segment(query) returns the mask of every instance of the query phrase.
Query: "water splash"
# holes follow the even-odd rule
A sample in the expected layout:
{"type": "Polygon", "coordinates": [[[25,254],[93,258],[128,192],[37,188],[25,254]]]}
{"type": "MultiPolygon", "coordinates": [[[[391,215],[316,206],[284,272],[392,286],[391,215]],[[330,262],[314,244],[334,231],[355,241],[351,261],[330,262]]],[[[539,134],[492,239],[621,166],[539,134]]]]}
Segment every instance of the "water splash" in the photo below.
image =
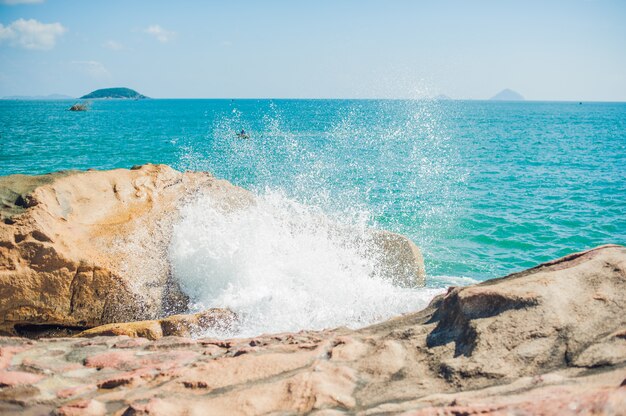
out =
{"type": "Polygon", "coordinates": [[[198,170],[208,170],[254,192],[259,199],[255,206],[235,213],[223,211],[210,199],[202,198],[185,208],[183,219],[175,228],[170,257],[176,277],[196,308],[228,307],[244,317],[242,334],[265,332],[316,329],[344,325],[357,327],[422,307],[445,286],[446,277],[439,279],[428,289],[402,289],[371,273],[377,260],[364,237],[354,244],[354,235],[363,236],[369,227],[384,228],[407,235],[422,248],[428,263],[446,247],[436,246],[440,236],[453,227],[460,209],[458,183],[463,181],[463,172],[457,168],[457,157],[441,127],[444,118],[436,101],[335,101],[328,108],[311,101],[311,117],[301,120],[290,117],[290,102],[269,103],[246,106],[233,101],[230,109],[215,121],[204,144],[184,147],[181,154],[181,166],[198,170]],[[249,140],[236,139],[236,133],[243,128],[250,136],[249,140]]]}
{"type": "Polygon", "coordinates": [[[169,254],[174,273],[182,289],[190,298],[194,311],[214,307],[230,308],[241,318],[241,326],[235,334],[211,334],[220,335],[254,336],[261,333],[331,328],[339,326],[360,327],[403,313],[423,308],[440,289],[411,289],[397,287],[376,272],[381,253],[373,249],[365,216],[354,216],[349,219],[330,218],[318,208],[301,204],[286,197],[284,193],[269,191],[258,196],[255,203],[239,209],[224,206],[211,196],[202,196],[182,209],[182,219],[174,228],[169,254]]]}

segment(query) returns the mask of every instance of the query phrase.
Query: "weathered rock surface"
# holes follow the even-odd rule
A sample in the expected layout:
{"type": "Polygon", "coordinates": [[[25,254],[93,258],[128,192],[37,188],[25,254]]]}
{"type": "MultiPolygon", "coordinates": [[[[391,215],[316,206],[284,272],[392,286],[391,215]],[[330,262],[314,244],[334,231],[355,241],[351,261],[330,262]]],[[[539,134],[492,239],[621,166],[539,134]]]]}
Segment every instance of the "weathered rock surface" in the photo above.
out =
{"type": "Polygon", "coordinates": [[[34,340],[0,337],[0,414],[57,414],[244,415],[309,413],[317,415],[356,414],[464,415],[479,414],[506,415],[533,415],[626,414],[626,247],[605,246],[579,253],[513,275],[464,288],[451,288],[446,295],[437,296],[426,309],[359,330],[338,329],[330,331],[267,335],[249,339],[220,340],[165,337],[154,341],[123,336],[34,340]]]}
{"type": "Polygon", "coordinates": [[[174,315],[158,320],[150,320],[121,323],[113,323],[95,327],[82,332],[75,336],[80,337],[111,336],[118,336],[122,335],[135,338],[141,337],[153,340],[159,339],[165,336],[196,337],[210,329],[216,329],[224,331],[233,331],[237,324],[237,316],[231,310],[214,308],[209,310],[194,314],[188,314],[174,315]]]}
{"type": "Polygon", "coordinates": [[[44,334],[60,326],[70,332],[106,323],[154,318],[186,310],[187,301],[171,278],[166,252],[167,242],[180,205],[188,198],[199,192],[206,192],[230,205],[249,203],[253,199],[248,192],[205,173],[193,172],[181,173],[163,165],[146,165],[129,170],[121,169],[106,171],[66,172],[37,176],[14,175],[0,178],[0,334],[44,334]]]}
{"type": "Polygon", "coordinates": [[[384,275],[390,276],[395,285],[402,287],[417,287],[424,286],[426,277],[423,257],[419,248],[409,239],[401,235],[387,231],[379,230],[372,233],[372,240],[374,249],[385,255],[380,259],[379,269],[375,272],[384,275]]]}

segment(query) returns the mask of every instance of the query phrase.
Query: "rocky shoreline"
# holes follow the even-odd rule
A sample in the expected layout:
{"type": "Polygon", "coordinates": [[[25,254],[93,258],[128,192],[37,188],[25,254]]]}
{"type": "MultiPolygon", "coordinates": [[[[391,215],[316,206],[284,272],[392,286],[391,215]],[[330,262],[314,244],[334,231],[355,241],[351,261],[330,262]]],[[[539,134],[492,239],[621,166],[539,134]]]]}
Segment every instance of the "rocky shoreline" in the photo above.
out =
{"type": "MultiPolygon", "coordinates": [[[[107,171],[63,172],[37,176],[15,175],[0,178],[0,293],[0,335],[20,335],[34,337],[49,335],[75,334],[99,325],[140,320],[156,320],[187,312],[190,301],[173,278],[167,252],[174,222],[180,217],[180,207],[194,198],[208,196],[225,210],[242,210],[256,202],[252,193],[203,172],[179,172],[167,166],[148,164],[131,168],[107,171]]],[[[378,272],[387,276],[400,286],[423,286],[425,276],[423,260],[419,249],[408,239],[400,235],[380,230],[370,230],[371,247],[386,261],[380,262],[378,272]]]]}
{"type": "MultiPolygon", "coordinates": [[[[0,331],[7,336],[0,337],[0,414],[122,415],[143,414],[157,415],[360,414],[468,415],[473,414],[515,415],[626,414],[626,247],[610,245],[575,254],[509,276],[466,287],[453,287],[433,300],[426,309],[357,330],[343,328],[225,340],[205,338],[196,330],[235,321],[238,317],[223,309],[185,316],[187,299],[171,278],[162,250],[179,205],[199,191],[208,192],[230,207],[254,203],[251,193],[204,173],[181,173],[161,165],[146,165],[129,170],[69,172],[33,177],[18,175],[0,178],[0,331]]],[[[397,260],[385,267],[408,286],[423,283],[423,264],[417,247],[399,235],[381,234],[379,246],[397,260]]]]}

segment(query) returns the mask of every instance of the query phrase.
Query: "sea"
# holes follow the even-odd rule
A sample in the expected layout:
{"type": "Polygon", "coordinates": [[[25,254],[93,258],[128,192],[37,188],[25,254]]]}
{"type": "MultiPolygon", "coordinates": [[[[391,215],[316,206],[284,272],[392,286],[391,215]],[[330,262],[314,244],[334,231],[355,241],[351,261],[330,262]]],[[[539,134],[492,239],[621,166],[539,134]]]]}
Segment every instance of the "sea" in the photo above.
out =
{"type": "Polygon", "coordinates": [[[226,306],[250,318],[245,334],[286,330],[317,329],[342,325],[357,327],[421,307],[450,285],[464,285],[510,274],[565,255],[607,243],[626,244],[626,103],[424,100],[173,99],[90,101],[88,112],[68,112],[72,101],[0,101],[0,175],[37,174],[69,169],[113,169],[148,163],[165,163],[179,170],[205,170],[256,193],[259,203],[245,212],[225,213],[210,200],[199,198],[182,208],[184,215],[175,227],[168,253],[175,275],[197,309],[226,306]],[[374,268],[367,249],[347,242],[350,234],[377,227],[410,237],[424,253],[427,276],[425,288],[400,288],[368,272],[374,268]]]}

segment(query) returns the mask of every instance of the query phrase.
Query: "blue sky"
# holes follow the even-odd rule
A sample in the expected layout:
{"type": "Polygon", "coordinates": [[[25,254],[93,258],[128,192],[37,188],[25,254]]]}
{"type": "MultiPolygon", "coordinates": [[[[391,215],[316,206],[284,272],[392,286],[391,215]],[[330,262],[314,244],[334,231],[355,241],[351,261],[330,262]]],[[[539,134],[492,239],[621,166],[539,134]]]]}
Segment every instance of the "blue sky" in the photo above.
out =
{"type": "Polygon", "coordinates": [[[151,97],[194,98],[206,97],[383,98],[415,98],[445,94],[455,98],[485,99],[508,87],[532,100],[569,100],[626,101],[626,1],[613,0],[473,1],[346,0],[288,1],[126,1],[0,0],[0,96],[60,93],[77,96],[105,86],[129,86],[151,97]]]}

